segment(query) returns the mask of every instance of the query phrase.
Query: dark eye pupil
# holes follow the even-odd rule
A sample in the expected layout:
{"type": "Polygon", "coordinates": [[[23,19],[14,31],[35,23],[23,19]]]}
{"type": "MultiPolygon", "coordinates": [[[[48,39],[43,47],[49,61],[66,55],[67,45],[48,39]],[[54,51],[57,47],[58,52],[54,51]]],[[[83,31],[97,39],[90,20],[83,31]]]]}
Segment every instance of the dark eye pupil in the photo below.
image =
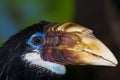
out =
{"type": "Polygon", "coordinates": [[[35,45],[40,45],[42,41],[41,38],[35,38],[34,37],[33,42],[35,45]]]}

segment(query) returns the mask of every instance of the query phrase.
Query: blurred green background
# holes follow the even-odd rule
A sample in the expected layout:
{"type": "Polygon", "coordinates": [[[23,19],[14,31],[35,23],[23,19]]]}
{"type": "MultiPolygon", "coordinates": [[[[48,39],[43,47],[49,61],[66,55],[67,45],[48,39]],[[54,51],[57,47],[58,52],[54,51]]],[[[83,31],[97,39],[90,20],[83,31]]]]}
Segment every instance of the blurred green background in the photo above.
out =
{"type": "MultiPolygon", "coordinates": [[[[8,39],[9,37],[22,29],[27,27],[35,23],[37,23],[43,20],[54,22],[66,22],[70,21],[86,26],[94,31],[94,34],[108,46],[116,56],[119,62],[120,60],[120,14],[120,0],[0,0],[0,45],[8,39]]],[[[79,66],[69,66],[67,75],[73,80],[120,80],[119,73],[120,75],[120,65],[119,65],[115,68],[107,67],[79,66]]]]}
{"type": "Polygon", "coordinates": [[[44,20],[54,22],[60,22],[71,21],[73,20],[74,8],[73,10],[74,6],[74,1],[72,0],[7,0],[9,1],[4,0],[0,0],[0,40],[1,40],[0,44],[10,36],[19,30],[35,23],[37,23],[41,20],[44,20]]]}

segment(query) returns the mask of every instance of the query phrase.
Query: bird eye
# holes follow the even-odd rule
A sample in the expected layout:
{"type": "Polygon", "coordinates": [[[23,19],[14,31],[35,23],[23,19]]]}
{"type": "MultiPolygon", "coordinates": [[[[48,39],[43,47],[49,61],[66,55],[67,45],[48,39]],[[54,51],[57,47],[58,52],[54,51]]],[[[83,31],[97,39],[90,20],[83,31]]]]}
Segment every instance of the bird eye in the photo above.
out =
{"type": "Polygon", "coordinates": [[[42,41],[41,37],[34,37],[33,40],[34,45],[39,45],[43,42],[42,41]]]}

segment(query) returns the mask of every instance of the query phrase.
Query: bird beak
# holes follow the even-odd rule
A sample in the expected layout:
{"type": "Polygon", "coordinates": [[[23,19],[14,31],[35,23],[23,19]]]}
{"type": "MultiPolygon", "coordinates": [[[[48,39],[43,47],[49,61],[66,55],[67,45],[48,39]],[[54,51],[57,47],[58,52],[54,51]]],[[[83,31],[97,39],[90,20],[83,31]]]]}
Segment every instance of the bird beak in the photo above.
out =
{"type": "Polygon", "coordinates": [[[46,31],[48,32],[45,39],[46,41],[44,47],[42,51],[42,58],[45,60],[53,62],[56,62],[60,64],[69,65],[67,64],[76,65],[94,65],[111,66],[115,66],[119,63],[118,62],[112,52],[99,40],[94,36],[92,30],[86,28],[76,24],[72,23],[65,23],[60,25],[58,25],[58,24],[52,27],[48,27],[46,31]]]}

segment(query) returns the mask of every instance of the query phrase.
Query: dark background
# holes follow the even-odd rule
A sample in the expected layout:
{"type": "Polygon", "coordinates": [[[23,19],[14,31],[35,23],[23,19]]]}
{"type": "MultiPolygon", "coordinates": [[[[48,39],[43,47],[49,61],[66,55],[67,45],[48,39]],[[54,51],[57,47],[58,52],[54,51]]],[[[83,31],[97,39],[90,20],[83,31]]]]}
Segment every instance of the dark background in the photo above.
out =
{"type": "MultiPolygon", "coordinates": [[[[76,0],[75,17],[75,22],[80,24],[86,26],[94,31],[94,34],[108,46],[116,56],[119,62],[120,58],[120,0],[76,0]]],[[[120,80],[120,75],[119,77],[120,71],[120,65],[118,65],[118,66],[114,68],[110,67],[99,67],[87,66],[77,67],[77,71],[76,69],[77,75],[77,79],[80,80],[120,80]]]]}
{"type": "MultiPolygon", "coordinates": [[[[115,55],[117,58],[119,62],[120,60],[120,0],[32,0],[34,1],[30,0],[8,0],[10,1],[2,0],[0,2],[0,44],[1,44],[9,38],[7,37],[9,37],[17,32],[22,29],[27,27],[28,26],[34,24],[32,23],[37,23],[41,20],[45,20],[53,22],[66,22],[71,21],[80,24],[89,28],[93,30],[95,35],[103,42],[108,46],[115,55]]],[[[67,67],[68,69],[67,75],[73,80],[120,80],[120,75],[119,77],[120,71],[120,65],[116,66],[118,67],[109,67],[83,66],[69,66],[67,67]]]]}

